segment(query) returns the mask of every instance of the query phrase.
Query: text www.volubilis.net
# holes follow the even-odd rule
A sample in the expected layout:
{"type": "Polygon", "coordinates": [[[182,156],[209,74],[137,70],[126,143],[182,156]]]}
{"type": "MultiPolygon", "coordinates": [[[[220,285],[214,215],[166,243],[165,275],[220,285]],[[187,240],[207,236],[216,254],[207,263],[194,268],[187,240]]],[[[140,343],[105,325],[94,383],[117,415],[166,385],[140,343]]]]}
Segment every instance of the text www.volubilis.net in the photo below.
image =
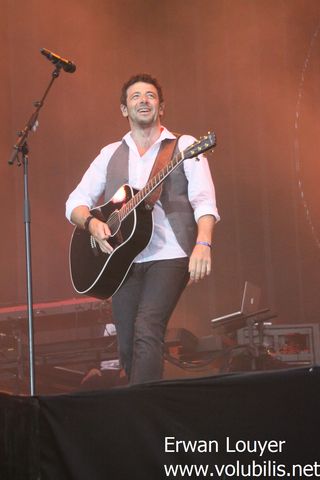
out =
{"type": "Polygon", "coordinates": [[[297,478],[301,479],[320,478],[320,463],[316,462],[304,465],[298,464],[291,465],[290,467],[270,460],[261,462],[257,462],[253,460],[250,464],[243,464],[239,461],[223,465],[213,465],[205,464],[199,465],[193,464],[189,465],[175,464],[164,465],[164,470],[166,478],[170,479],[179,478],[218,478],[222,479],[235,478],[246,478],[250,479],[261,478],[259,479],[268,478],[297,478]]]}

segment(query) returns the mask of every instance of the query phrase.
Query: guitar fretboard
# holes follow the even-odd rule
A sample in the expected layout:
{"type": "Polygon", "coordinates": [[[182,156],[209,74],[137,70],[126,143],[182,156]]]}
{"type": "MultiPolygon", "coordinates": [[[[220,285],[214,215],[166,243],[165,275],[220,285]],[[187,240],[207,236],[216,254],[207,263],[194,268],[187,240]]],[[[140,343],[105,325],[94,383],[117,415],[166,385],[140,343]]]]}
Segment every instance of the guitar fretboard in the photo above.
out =
{"type": "Polygon", "coordinates": [[[124,220],[136,207],[156,189],[175,168],[185,159],[184,152],[178,152],[168,164],[164,167],[152,178],[148,181],[146,185],[129,200],[118,212],[119,217],[120,221],[124,220]]]}

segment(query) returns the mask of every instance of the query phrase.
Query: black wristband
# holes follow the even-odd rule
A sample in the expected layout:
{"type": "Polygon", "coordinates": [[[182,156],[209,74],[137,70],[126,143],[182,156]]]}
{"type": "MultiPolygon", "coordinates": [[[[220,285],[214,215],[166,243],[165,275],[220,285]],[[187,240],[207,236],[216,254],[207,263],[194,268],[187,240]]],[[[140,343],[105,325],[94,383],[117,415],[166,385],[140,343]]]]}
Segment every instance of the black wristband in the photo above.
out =
{"type": "Polygon", "coordinates": [[[84,230],[89,231],[89,225],[91,221],[91,220],[95,218],[93,215],[89,215],[86,219],[84,223],[84,230]]]}

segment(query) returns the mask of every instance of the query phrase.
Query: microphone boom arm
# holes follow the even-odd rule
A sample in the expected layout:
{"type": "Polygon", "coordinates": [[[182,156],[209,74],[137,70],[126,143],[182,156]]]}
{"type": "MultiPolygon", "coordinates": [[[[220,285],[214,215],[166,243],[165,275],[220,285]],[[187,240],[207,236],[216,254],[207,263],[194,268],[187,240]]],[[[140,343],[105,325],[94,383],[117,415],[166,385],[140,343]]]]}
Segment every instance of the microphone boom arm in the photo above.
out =
{"type": "Polygon", "coordinates": [[[12,153],[8,161],[9,165],[15,164],[14,163],[17,158],[17,165],[20,167],[21,163],[18,157],[18,154],[23,151],[30,131],[35,129],[39,114],[40,110],[43,106],[46,98],[52,86],[55,79],[59,76],[62,65],[57,64],[53,72],[52,73],[52,77],[48,86],[46,89],[42,98],[40,101],[35,101],[33,105],[37,108],[30,117],[23,130],[18,131],[18,139],[13,148],[12,153]]]}

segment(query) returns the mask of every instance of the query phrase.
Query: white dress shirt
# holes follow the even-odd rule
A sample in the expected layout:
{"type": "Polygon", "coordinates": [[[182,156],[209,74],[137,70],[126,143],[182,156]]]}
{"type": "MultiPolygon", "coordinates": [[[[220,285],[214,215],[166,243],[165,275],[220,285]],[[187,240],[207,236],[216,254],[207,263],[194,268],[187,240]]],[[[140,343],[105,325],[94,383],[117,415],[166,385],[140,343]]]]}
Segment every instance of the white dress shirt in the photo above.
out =
{"type": "MultiPolygon", "coordinates": [[[[194,158],[183,160],[183,167],[188,183],[188,197],[193,209],[196,222],[203,215],[213,215],[217,222],[220,218],[217,209],[213,182],[207,160],[204,156],[200,154],[198,162],[194,158]]],[[[106,171],[109,160],[122,141],[120,141],[108,145],[102,149],[100,153],[91,164],[77,187],[70,195],[66,203],[66,216],[70,221],[72,211],[76,206],[85,205],[90,209],[94,207],[105,190],[106,176],[106,171]]],[[[169,223],[159,199],[154,206],[153,213],[154,228],[151,239],[147,247],[135,258],[135,262],[140,262],[185,257],[186,253],[181,248],[169,223]]],[[[140,189],[144,187],[147,182],[162,140],[177,138],[164,127],[160,136],[144,155],[140,156],[136,145],[131,136],[130,132],[123,137],[129,148],[129,183],[133,188],[140,189]]],[[[179,138],[178,147],[181,152],[194,142],[195,138],[188,135],[184,135],[179,138]]]]}

